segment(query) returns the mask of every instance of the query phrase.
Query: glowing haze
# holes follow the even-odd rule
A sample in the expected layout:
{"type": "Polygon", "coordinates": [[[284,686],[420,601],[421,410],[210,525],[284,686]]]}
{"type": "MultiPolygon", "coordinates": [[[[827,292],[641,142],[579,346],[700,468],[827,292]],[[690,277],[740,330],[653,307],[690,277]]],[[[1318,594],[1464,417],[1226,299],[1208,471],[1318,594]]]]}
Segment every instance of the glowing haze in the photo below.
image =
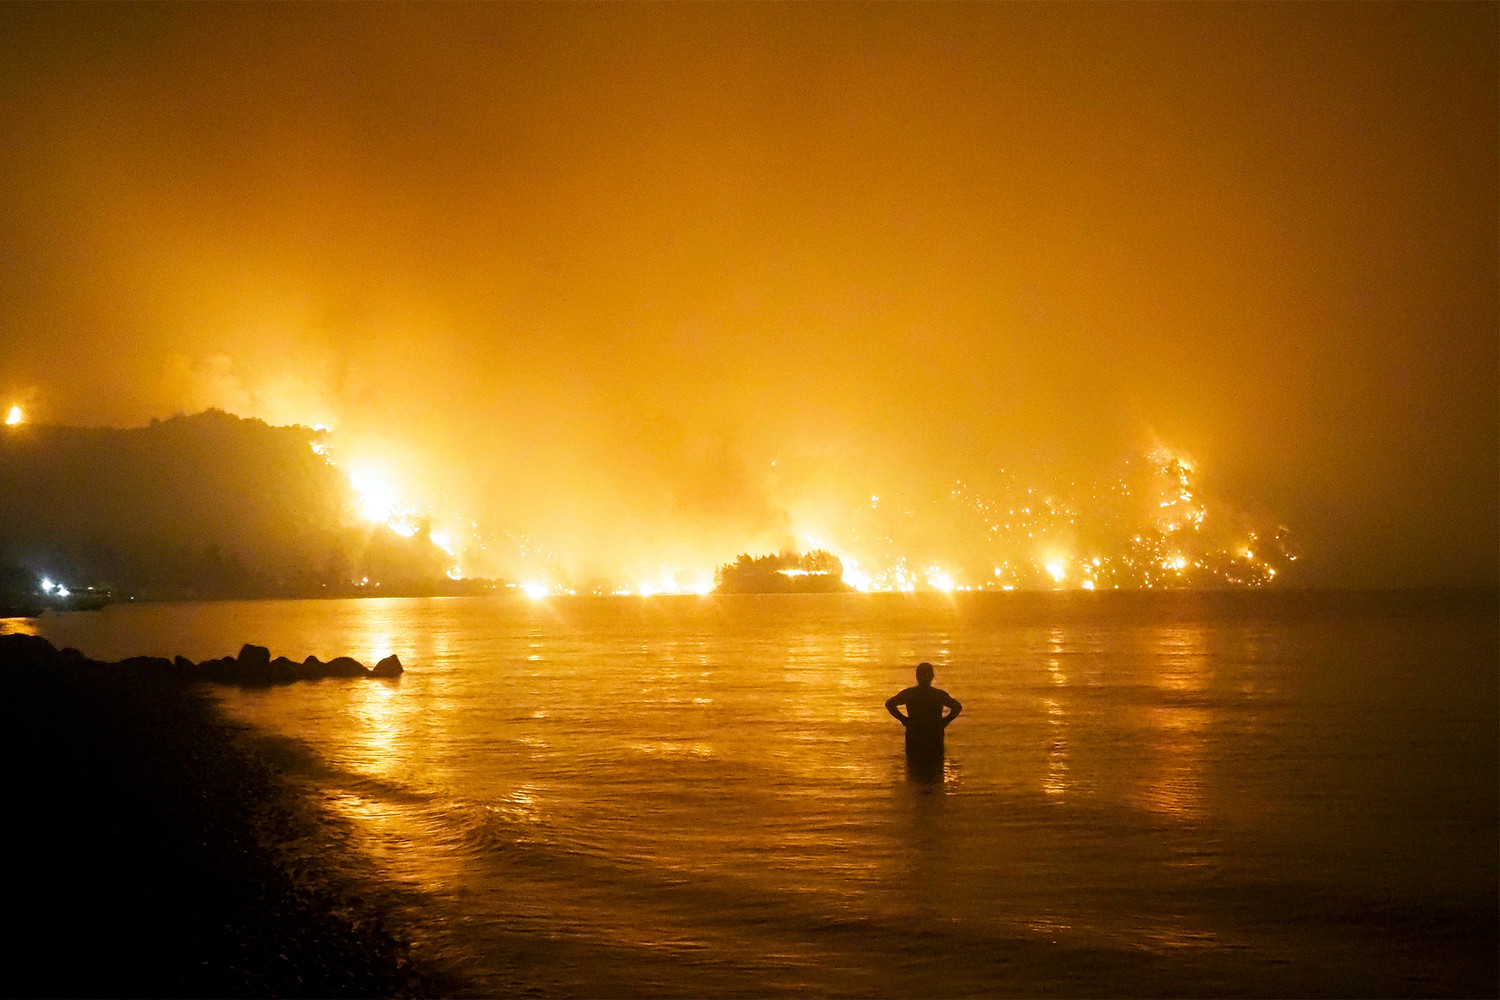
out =
{"type": "Polygon", "coordinates": [[[211,406],[281,424],[324,425],[330,455],[358,487],[368,518],[429,530],[466,574],[515,576],[531,585],[697,589],[736,554],[828,548],[852,575],[939,587],[1293,579],[1302,584],[1494,583],[1499,573],[1498,245],[1495,5],[758,5],[8,6],[0,10],[0,212],[0,407],[31,422],[128,425],[211,406]]]}

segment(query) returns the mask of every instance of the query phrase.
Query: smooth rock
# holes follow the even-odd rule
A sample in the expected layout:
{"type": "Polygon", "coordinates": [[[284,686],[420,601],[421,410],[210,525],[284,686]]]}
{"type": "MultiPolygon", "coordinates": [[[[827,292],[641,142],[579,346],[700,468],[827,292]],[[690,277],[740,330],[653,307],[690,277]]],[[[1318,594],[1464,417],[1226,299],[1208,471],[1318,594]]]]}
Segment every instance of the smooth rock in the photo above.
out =
{"type": "Polygon", "coordinates": [[[127,658],[120,661],[115,666],[120,670],[133,673],[166,673],[172,669],[172,662],[164,657],[137,656],[127,658]]]}
{"type": "Polygon", "coordinates": [[[199,671],[205,676],[213,680],[223,682],[232,682],[238,678],[238,662],[235,658],[226,656],[202,661],[198,666],[199,671]]]}
{"type": "Polygon", "coordinates": [[[368,672],[365,667],[356,660],[347,656],[338,656],[326,663],[327,676],[342,677],[352,677],[367,676],[368,672]]]}
{"type": "Polygon", "coordinates": [[[271,661],[269,648],[248,643],[243,645],[237,658],[238,665],[244,670],[260,672],[268,669],[271,661]]]}
{"type": "Polygon", "coordinates": [[[14,633],[0,636],[0,655],[33,662],[49,662],[58,656],[56,648],[45,638],[21,633],[14,633]]]}
{"type": "Polygon", "coordinates": [[[396,654],[392,654],[380,660],[370,672],[371,677],[391,678],[400,676],[403,672],[403,668],[396,654]]]}
{"type": "Polygon", "coordinates": [[[285,656],[279,656],[269,662],[268,669],[269,675],[273,683],[282,683],[295,681],[302,678],[301,665],[285,656]]]}

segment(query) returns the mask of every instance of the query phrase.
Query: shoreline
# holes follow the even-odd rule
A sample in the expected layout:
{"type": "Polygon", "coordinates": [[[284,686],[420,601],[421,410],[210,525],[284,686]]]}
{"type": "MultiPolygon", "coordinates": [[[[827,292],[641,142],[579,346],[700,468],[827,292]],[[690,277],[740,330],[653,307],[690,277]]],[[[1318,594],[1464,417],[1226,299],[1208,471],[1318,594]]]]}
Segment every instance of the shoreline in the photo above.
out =
{"type": "MultiPolygon", "coordinates": [[[[1494,708],[1482,712],[1472,695],[1494,690],[1494,607],[1472,596],[1459,603],[1360,597],[1284,608],[1289,613],[1270,622],[1272,640],[1242,663],[1225,656],[1224,636],[1246,635],[1242,618],[1129,618],[1115,626],[1136,629],[1143,624],[1180,629],[1183,622],[1202,621],[1209,630],[1229,626],[1233,631],[1205,631],[1204,653],[1189,669],[1205,682],[1198,690],[1224,690],[1221,708],[1208,696],[1183,696],[1159,669],[1177,646],[1148,653],[1154,666],[1138,656],[1103,660],[1112,669],[1129,667],[1120,695],[1101,703],[1108,710],[1124,714],[1144,704],[1175,710],[1208,726],[1216,719],[1245,718],[1242,708],[1264,713],[1283,729],[1312,732],[1309,722],[1333,722],[1327,733],[1349,739],[1350,752],[1338,748],[1310,786],[1301,785],[1310,747],[1328,749],[1328,742],[1277,743],[1276,730],[1260,725],[1285,767],[1276,786],[1262,785],[1253,807],[1282,825],[1239,821],[1235,814],[1212,804],[1183,818],[1121,799],[1102,805],[1077,795],[1067,811],[1058,810],[1035,785],[1013,785],[989,801],[1005,808],[991,811],[990,840],[1030,856],[1013,877],[945,862],[941,869],[988,879],[996,890],[1025,884],[1026,872],[1058,871],[1074,879],[1071,885],[1044,894],[1062,912],[1078,904],[1095,905],[1108,886],[1086,862],[1115,850],[1104,837],[1158,841],[1177,856],[1203,859],[1203,864],[1166,887],[1171,895],[1161,895],[1152,871],[1161,867],[1162,849],[1153,846],[1122,850],[1119,869],[1145,888],[1144,906],[1097,911],[1122,917],[1125,927],[1138,911],[1203,933],[1193,941],[1225,941],[1227,947],[1152,950],[1121,940],[1075,938],[1064,945],[1028,934],[999,932],[970,904],[955,930],[972,921],[965,946],[953,952],[967,971],[961,977],[941,979],[947,990],[920,987],[934,965],[910,964],[902,979],[876,978],[866,960],[878,946],[911,957],[922,951],[904,952],[902,927],[868,916],[828,922],[814,910],[803,911],[777,885],[762,887],[723,906],[713,903],[695,910],[713,924],[721,913],[753,916],[717,924],[718,939],[734,946],[721,954],[723,974],[701,976],[708,949],[661,947],[662,935],[616,947],[606,937],[548,933],[548,918],[527,922],[526,915],[548,905],[547,887],[590,893],[589,880],[614,871],[630,877],[613,881],[627,928],[639,908],[641,926],[677,906],[690,892],[707,899],[727,884],[715,878],[683,879],[676,868],[653,866],[644,873],[628,854],[611,854],[607,843],[581,867],[552,874],[554,868],[532,867],[546,876],[529,882],[520,869],[525,896],[517,896],[509,879],[518,873],[512,862],[523,856],[536,862],[567,857],[567,850],[553,851],[544,843],[511,854],[504,850],[512,831],[501,827],[498,839],[467,840],[486,849],[483,869],[465,867],[451,883],[431,879],[433,898],[381,881],[375,873],[358,879],[362,853],[338,849],[341,844],[359,843],[360,820],[344,825],[355,836],[341,840],[336,812],[332,824],[293,792],[288,815],[266,806],[249,812],[267,818],[247,825],[256,843],[271,845],[269,869],[291,873],[293,894],[330,902],[284,906],[287,919],[274,912],[240,921],[234,929],[248,957],[204,950],[220,971],[206,970],[195,983],[178,978],[150,990],[138,979],[65,980],[66,989],[43,979],[26,979],[16,992],[121,995],[167,992],[236,995],[514,995],[553,996],[667,992],[668,985],[696,984],[698,994],[733,995],[733,976],[766,973],[755,949],[784,955],[799,949],[837,959],[838,975],[781,980],[780,993],[898,993],[921,996],[936,992],[1029,994],[1128,991],[1169,995],[1339,994],[1404,995],[1483,995],[1494,992],[1495,897],[1476,896],[1472,887],[1495,886],[1493,839],[1479,846],[1476,837],[1494,831],[1493,779],[1494,759],[1470,752],[1474,748],[1494,750],[1494,708]],[[357,917],[332,917],[345,941],[365,933],[375,942],[347,948],[300,943],[296,955],[275,954],[282,926],[299,926],[325,932],[329,916],[351,899],[360,900],[357,917]],[[446,883],[482,891],[505,887],[505,894],[492,892],[482,907],[414,908],[437,896],[447,905],[446,883]],[[1336,691],[1328,689],[1327,663],[1341,662],[1349,650],[1362,651],[1363,670],[1336,691]],[[422,985],[423,970],[414,953],[460,973],[441,986],[422,985]],[[309,983],[301,969],[319,946],[324,979],[309,983]],[[396,985],[359,985],[386,982],[393,963],[367,958],[385,947],[395,947],[396,985]],[[790,918],[795,930],[764,935],[767,913],[790,918]],[[1284,686],[1290,676],[1319,685],[1311,701],[1284,686]],[[1082,851],[1086,864],[1070,868],[1066,850],[1050,846],[1056,841],[1082,851]],[[1376,620],[1387,621],[1379,648],[1363,640],[1376,620]],[[1390,751],[1386,731],[1405,731],[1410,741],[1390,751]],[[1271,686],[1247,692],[1237,684],[1248,678],[1271,686]],[[1322,637],[1330,631],[1343,638],[1331,648],[1322,637]],[[1321,855],[1327,865],[1317,867],[1300,859],[1321,855]],[[1282,664],[1297,664],[1295,674],[1283,674],[1282,664]],[[330,970],[345,978],[330,987],[330,970]],[[523,903],[519,911],[507,908],[511,898],[523,903]],[[1351,689],[1361,695],[1352,701],[1343,697],[1351,689]],[[1421,674],[1412,667],[1425,664],[1433,668],[1421,674]],[[1323,815],[1331,818],[1324,840],[1323,815]],[[1120,823],[1110,818],[1118,803],[1120,823]],[[1046,813],[1027,811],[1043,803],[1046,813]]],[[[323,758],[296,737],[267,736],[219,717],[219,732],[200,741],[215,753],[215,739],[248,749],[282,789],[264,797],[265,802],[287,794],[286,783],[306,789],[325,779],[323,758]]],[[[125,694],[134,701],[121,700],[103,686],[123,680],[134,664],[127,662],[91,665],[85,670],[51,672],[85,685],[99,706],[60,713],[75,721],[93,714],[146,716],[164,710],[136,680],[125,694]]],[[[81,943],[79,954],[89,962],[114,928],[68,916],[49,937],[29,924],[22,941],[81,943]]],[[[270,631],[277,609],[257,607],[219,619],[207,633],[215,638],[270,631]]],[[[175,615],[161,615],[152,630],[121,630],[110,656],[150,643],[175,643],[182,632],[175,615]]],[[[13,717],[35,740],[58,739],[56,718],[36,720],[26,702],[46,702],[32,696],[9,708],[13,717]]],[[[269,716],[276,731],[315,738],[301,719],[299,691],[287,691],[280,700],[291,712],[269,716]]],[[[964,843],[953,830],[923,842],[920,826],[902,826],[898,843],[943,849],[964,843]]],[[[677,625],[699,621],[692,615],[658,617],[653,648],[682,634],[677,625]]],[[[141,720],[130,739],[94,739],[100,746],[130,748],[166,729],[141,720]]],[[[402,839],[382,838],[366,858],[383,854],[397,870],[405,870],[402,839]]],[[[491,635],[497,628],[488,608],[474,607],[466,636],[491,635]]],[[[165,672],[218,710],[216,689],[190,685],[163,660],[165,672]]],[[[11,760],[27,768],[46,758],[20,739],[11,760]]],[[[1097,755],[1084,776],[1120,774],[1120,765],[1097,755]]],[[[182,976],[180,956],[167,964],[158,956],[156,974],[182,976]]],[[[735,629],[715,634],[733,651],[748,633],[735,629]]],[[[323,620],[316,619],[290,635],[329,635],[323,620]]],[[[396,623],[415,633],[423,627],[420,607],[396,623]]],[[[907,635],[913,619],[894,618],[883,635],[907,635]]],[[[10,669],[17,691],[26,692],[33,679],[26,671],[10,669]]],[[[1163,761],[1174,759],[1178,746],[1165,740],[1153,748],[1163,761]]],[[[1026,674],[1048,691],[1052,682],[1039,664],[1026,674]]],[[[1102,700],[1092,691],[1072,704],[1091,712],[1102,700]]],[[[952,626],[943,618],[929,620],[926,634],[941,635],[952,626]]],[[[1193,810],[1216,786],[1191,786],[1193,810]]],[[[612,787],[601,785],[593,806],[618,799],[612,787]]],[[[1067,625],[1082,619],[1058,614],[1059,604],[1045,621],[1067,625]]],[[[822,661],[838,670],[839,646],[829,646],[822,661]]],[[[25,822],[40,810],[29,806],[17,812],[11,823],[25,822]]],[[[1008,619],[993,627],[996,634],[1031,619],[1008,619]]],[[[524,656],[531,638],[518,638],[509,651],[524,656]]],[[[1039,648],[1033,643],[994,647],[1018,653],[1039,648]]],[[[95,828],[107,834],[109,817],[124,814],[115,806],[95,828]]],[[[800,828],[817,829],[820,813],[809,813],[800,828]]],[[[940,935],[925,940],[939,956],[945,947],[940,935]]],[[[32,961],[48,948],[17,948],[32,961]]],[[[757,829],[764,812],[741,811],[757,829]]],[[[307,646],[307,639],[282,637],[285,646],[307,646]]],[[[0,640],[0,654],[13,642],[41,641],[32,639],[0,640]]],[[[204,765],[193,763],[198,783],[204,782],[204,765]]],[[[22,896],[19,911],[29,916],[33,909],[22,896]]],[[[970,802],[955,797],[947,805],[968,808],[970,802]]],[[[127,952],[127,945],[106,942],[113,952],[127,952]]],[[[1196,599],[1173,606],[1188,610],[1201,603],[1196,599]]],[[[1027,724],[1022,713],[1011,712],[1009,721],[1027,724]]],[[[151,936],[147,931],[126,927],[138,939],[151,936]]],[[[68,631],[59,628],[53,639],[61,645],[68,631]]],[[[1004,746],[996,746],[990,757],[992,768],[1004,746]]],[[[1200,772],[1172,772],[1194,781],[1200,772]]],[[[444,833],[456,833],[460,824],[444,824],[444,833]]],[[[150,939],[144,949],[161,949],[161,943],[150,939]]],[[[45,912],[41,924],[62,918],[45,912]]],[[[816,607],[802,621],[818,621],[816,607]]],[[[874,802],[875,815],[886,815],[881,803],[874,802]]],[[[1234,765],[1230,757],[1204,758],[1234,765]]],[[[617,627],[619,617],[598,619],[617,627]]],[[[1182,632],[1157,632],[1171,640],[1182,632]]],[[[758,629],[760,618],[743,618],[758,629]]],[[[926,911],[942,913],[940,902],[926,911]]],[[[15,667],[0,655],[0,666],[15,667]]],[[[897,776],[892,787],[905,787],[897,776]]]]}
{"type": "Polygon", "coordinates": [[[277,764],[265,737],[229,721],[201,684],[66,656],[36,637],[0,636],[0,665],[9,687],[0,712],[0,739],[10,761],[2,786],[10,817],[2,841],[16,869],[9,896],[22,928],[13,934],[8,994],[50,996],[429,996],[460,991],[462,985],[412,959],[402,921],[401,888],[382,884],[375,870],[351,849],[346,832],[277,764]],[[344,858],[336,869],[316,859],[344,858]]]}

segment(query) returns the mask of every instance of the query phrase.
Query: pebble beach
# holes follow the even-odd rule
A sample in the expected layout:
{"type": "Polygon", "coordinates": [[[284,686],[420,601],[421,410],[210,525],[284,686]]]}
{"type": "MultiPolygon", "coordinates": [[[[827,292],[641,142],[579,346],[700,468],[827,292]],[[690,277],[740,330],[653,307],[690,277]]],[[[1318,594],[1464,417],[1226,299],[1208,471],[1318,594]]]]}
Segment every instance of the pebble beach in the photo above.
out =
{"type": "Polygon", "coordinates": [[[0,637],[0,663],[8,693],[0,703],[0,734],[4,748],[5,854],[12,868],[7,897],[18,928],[11,934],[6,993],[15,996],[415,996],[454,992],[455,985],[411,960],[400,914],[413,903],[379,881],[342,842],[347,833],[277,761],[299,750],[228,722],[198,681],[61,654],[43,639],[17,635],[0,637]],[[347,857],[336,872],[308,858],[347,857]]]}

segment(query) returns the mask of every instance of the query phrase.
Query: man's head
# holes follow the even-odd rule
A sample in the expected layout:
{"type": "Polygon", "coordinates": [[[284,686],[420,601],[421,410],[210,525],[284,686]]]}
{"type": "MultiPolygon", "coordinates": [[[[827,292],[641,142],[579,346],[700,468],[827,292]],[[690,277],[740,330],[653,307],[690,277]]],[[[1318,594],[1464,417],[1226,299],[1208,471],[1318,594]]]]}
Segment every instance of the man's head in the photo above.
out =
{"type": "Polygon", "coordinates": [[[916,678],[919,684],[923,686],[927,686],[931,684],[934,676],[934,669],[931,663],[927,662],[922,662],[916,668],[916,678]]]}

